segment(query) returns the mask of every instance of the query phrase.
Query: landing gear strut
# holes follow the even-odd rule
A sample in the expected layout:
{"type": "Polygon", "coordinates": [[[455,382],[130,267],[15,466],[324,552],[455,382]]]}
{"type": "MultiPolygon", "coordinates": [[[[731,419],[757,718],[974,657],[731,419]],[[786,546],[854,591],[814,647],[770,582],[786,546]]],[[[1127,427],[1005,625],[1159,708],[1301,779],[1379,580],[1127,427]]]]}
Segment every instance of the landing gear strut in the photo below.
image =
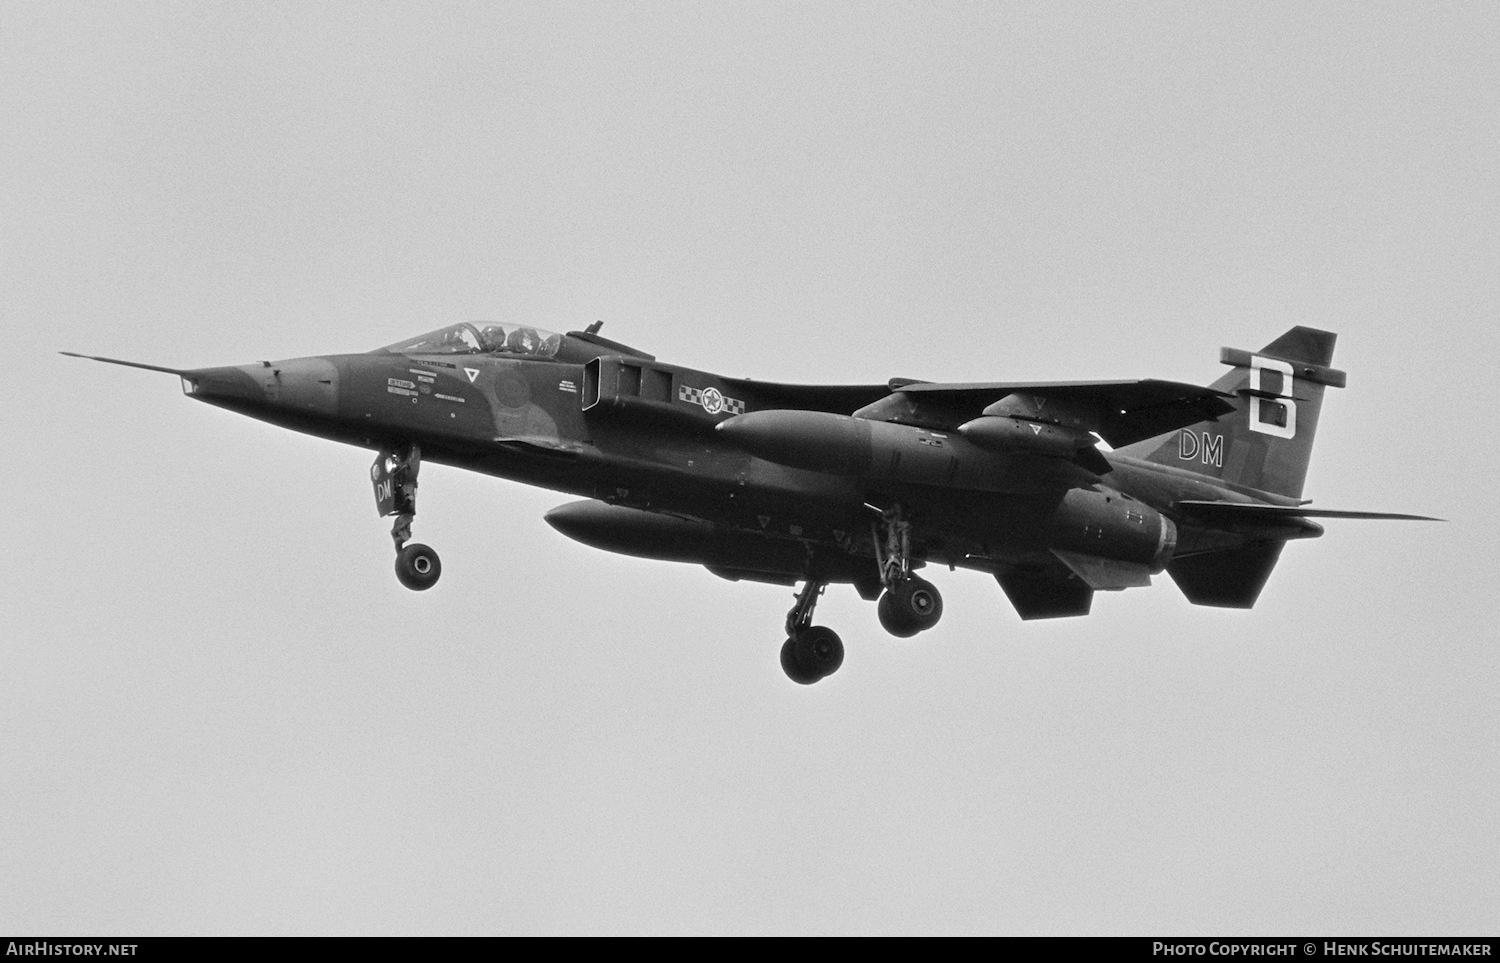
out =
{"type": "Polygon", "coordinates": [[[424,544],[408,543],[411,537],[411,527],[416,511],[417,478],[421,458],[420,449],[415,443],[401,448],[382,450],[371,468],[371,479],[379,512],[382,517],[392,515],[396,516],[391,532],[396,551],[395,569],[398,580],[409,589],[420,591],[428,589],[438,581],[441,573],[441,562],[436,552],[424,544]]]}
{"type": "Polygon", "coordinates": [[[813,613],[818,599],[826,588],[828,583],[809,579],[796,597],[796,602],[786,618],[787,638],[781,650],[781,664],[788,677],[801,685],[809,685],[833,673],[841,666],[844,656],[843,642],[833,630],[811,624],[813,613]]]}
{"type": "Polygon", "coordinates": [[[904,517],[902,508],[898,505],[882,513],[880,520],[872,524],[872,536],[882,584],[885,589],[878,602],[877,613],[883,627],[894,636],[908,638],[933,627],[941,618],[943,607],[940,593],[931,583],[913,574],[910,569],[910,523],[904,517]]]}

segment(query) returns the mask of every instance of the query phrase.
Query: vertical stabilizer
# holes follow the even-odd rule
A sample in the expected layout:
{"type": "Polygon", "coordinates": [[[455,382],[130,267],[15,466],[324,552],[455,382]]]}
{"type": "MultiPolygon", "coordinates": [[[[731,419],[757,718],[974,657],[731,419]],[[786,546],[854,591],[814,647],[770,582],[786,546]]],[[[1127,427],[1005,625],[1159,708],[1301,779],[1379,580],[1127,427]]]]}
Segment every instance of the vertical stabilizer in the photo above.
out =
{"type": "Polygon", "coordinates": [[[1123,448],[1122,453],[1158,464],[1184,468],[1230,483],[1295,498],[1302,494],[1325,388],[1345,386],[1346,374],[1330,367],[1336,337],[1334,333],[1296,326],[1257,352],[1223,348],[1220,360],[1233,369],[1211,386],[1238,398],[1235,412],[1123,448]]]}

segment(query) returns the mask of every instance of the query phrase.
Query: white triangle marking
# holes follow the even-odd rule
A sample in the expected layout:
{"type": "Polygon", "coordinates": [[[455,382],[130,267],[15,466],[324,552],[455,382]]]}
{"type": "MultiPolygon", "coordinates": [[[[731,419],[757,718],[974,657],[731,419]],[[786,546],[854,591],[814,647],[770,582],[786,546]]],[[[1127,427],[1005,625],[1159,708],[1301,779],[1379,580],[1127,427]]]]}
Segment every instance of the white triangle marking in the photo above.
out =
{"type": "Polygon", "coordinates": [[[474,383],[479,373],[479,369],[467,368],[463,368],[471,383],[474,383]]]}

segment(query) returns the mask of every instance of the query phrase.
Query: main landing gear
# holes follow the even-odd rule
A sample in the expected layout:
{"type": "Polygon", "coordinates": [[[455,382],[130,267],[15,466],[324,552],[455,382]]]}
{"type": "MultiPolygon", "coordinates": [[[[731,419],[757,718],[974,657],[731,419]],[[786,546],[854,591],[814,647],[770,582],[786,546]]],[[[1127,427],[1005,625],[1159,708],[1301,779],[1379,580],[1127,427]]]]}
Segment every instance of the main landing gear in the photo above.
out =
{"type": "Polygon", "coordinates": [[[371,477],[380,516],[396,515],[391,533],[396,549],[395,572],[399,581],[409,589],[420,591],[430,588],[438,581],[441,573],[441,562],[436,552],[424,544],[410,543],[412,522],[416,512],[417,477],[420,466],[420,450],[416,443],[400,448],[381,451],[371,469],[371,477]]]}
{"type": "MultiPolygon", "coordinates": [[[[872,527],[872,535],[883,591],[879,599],[877,611],[882,626],[895,637],[908,638],[933,627],[940,619],[943,608],[942,597],[934,585],[910,572],[910,523],[904,519],[901,507],[897,506],[882,514],[872,527]]],[[[813,611],[828,582],[809,579],[796,597],[796,601],[786,620],[787,638],[779,653],[783,670],[795,683],[809,685],[835,672],[844,661],[844,645],[838,635],[829,628],[812,625],[813,611]]]]}
{"type": "Polygon", "coordinates": [[[811,624],[813,612],[818,600],[828,583],[809,579],[796,597],[796,602],[786,618],[786,630],[788,637],[782,647],[780,656],[783,669],[793,681],[803,685],[810,685],[835,672],[842,664],[844,657],[844,646],[839,636],[831,629],[811,624]]]}
{"type": "Polygon", "coordinates": [[[880,570],[881,583],[885,590],[878,601],[877,613],[883,628],[896,637],[907,638],[934,627],[941,617],[943,608],[941,595],[931,583],[913,574],[910,569],[910,526],[899,505],[883,513],[880,520],[872,525],[872,537],[880,570]]]}

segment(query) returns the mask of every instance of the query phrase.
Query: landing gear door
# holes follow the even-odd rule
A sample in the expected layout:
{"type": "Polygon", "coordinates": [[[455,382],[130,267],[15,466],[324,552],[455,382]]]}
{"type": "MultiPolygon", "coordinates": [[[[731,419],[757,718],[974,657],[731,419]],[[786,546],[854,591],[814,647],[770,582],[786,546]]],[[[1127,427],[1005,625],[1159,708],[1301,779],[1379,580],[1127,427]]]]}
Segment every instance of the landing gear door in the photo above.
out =
{"type": "Polygon", "coordinates": [[[406,454],[387,450],[381,451],[370,468],[370,476],[378,513],[382,517],[399,514],[414,514],[414,500],[420,455],[414,444],[406,454]]]}
{"type": "Polygon", "coordinates": [[[378,515],[383,518],[396,513],[395,479],[396,457],[388,452],[380,452],[370,469],[370,476],[373,486],[378,515]]]}

